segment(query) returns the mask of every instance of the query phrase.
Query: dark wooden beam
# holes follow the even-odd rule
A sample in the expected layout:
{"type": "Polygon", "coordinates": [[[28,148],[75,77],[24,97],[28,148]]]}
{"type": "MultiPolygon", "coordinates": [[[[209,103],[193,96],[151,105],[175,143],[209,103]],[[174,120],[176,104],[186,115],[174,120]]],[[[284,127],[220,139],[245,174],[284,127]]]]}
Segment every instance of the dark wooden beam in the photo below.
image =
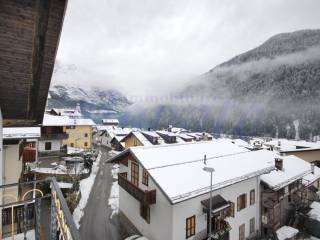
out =
{"type": "Polygon", "coordinates": [[[31,75],[29,93],[28,99],[27,114],[28,114],[27,119],[36,119],[40,121],[37,113],[40,87],[42,68],[43,70],[44,53],[46,37],[46,33],[48,28],[48,22],[50,11],[51,0],[37,0],[36,3],[35,20],[33,40],[33,52],[31,66],[31,75]]]}

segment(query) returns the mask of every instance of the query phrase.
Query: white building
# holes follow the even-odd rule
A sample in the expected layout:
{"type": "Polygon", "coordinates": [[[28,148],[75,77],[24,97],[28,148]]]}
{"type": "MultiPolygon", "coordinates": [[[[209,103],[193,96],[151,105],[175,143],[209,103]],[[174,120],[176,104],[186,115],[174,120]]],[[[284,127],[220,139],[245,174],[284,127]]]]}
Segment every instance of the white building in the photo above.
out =
{"type": "Polygon", "coordinates": [[[207,237],[208,229],[210,174],[202,170],[204,166],[212,167],[216,170],[213,174],[213,231],[215,235],[220,234],[226,239],[245,239],[250,236],[254,236],[260,229],[260,175],[273,171],[275,153],[264,150],[252,152],[224,140],[216,140],[207,142],[162,145],[145,147],[135,147],[125,150],[108,161],[120,163],[120,172],[118,180],[119,186],[119,209],[136,227],[146,237],[151,240],[203,239],[207,237]]]}
{"type": "Polygon", "coordinates": [[[42,131],[41,137],[39,140],[39,145],[38,149],[39,153],[40,156],[44,156],[51,155],[49,156],[57,155],[57,156],[61,155],[62,151],[63,141],[64,140],[68,138],[68,134],[64,131],[64,127],[73,125],[74,120],[69,118],[68,116],[57,116],[48,114],[44,114],[43,123],[42,122],[41,133],[42,131]]]}
{"type": "MultiPolygon", "coordinates": [[[[24,177],[24,173],[28,172],[27,166],[37,161],[37,151],[38,139],[40,136],[40,127],[4,127],[3,130],[3,160],[1,163],[1,168],[3,169],[2,176],[2,185],[16,183],[20,181],[25,181],[24,177]]],[[[4,194],[9,194],[14,197],[18,199],[22,190],[16,187],[6,189],[4,194]]]]}
{"type": "Polygon", "coordinates": [[[103,145],[111,148],[111,140],[115,137],[117,136],[119,139],[123,138],[129,134],[132,130],[133,129],[127,128],[119,128],[115,127],[105,126],[106,128],[104,129],[100,128],[99,140],[101,143],[103,145]]]}

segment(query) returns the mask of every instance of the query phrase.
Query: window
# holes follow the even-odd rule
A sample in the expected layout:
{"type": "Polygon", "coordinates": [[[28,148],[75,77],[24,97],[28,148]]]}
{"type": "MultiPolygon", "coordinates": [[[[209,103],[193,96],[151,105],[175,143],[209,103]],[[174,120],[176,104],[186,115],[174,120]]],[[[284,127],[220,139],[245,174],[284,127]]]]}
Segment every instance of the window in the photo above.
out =
{"type": "Polygon", "coordinates": [[[147,186],[148,186],[148,173],[144,168],[143,170],[143,174],[142,183],[147,186]]]}
{"type": "Polygon", "coordinates": [[[137,139],[134,139],[134,146],[138,146],[138,142],[137,139]]]}
{"type": "Polygon", "coordinates": [[[87,147],[88,145],[88,143],[86,142],[84,142],[84,146],[87,147]]]}
{"type": "Polygon", "coordinates": [[[52,143],[50,142],[45,142],[45,150],[51,150],[52,146],[52,143]]]}
{"type": "Polygon", "coordinates": [[[252,189],[250,192],[250,205],[256,204],[255,203],[255,189],[252,189]]]}
{"type": "Polygon", "coordinates": [[[150,223],[150,208],[149,206],[145,206],[141,204],[140,209],[140,214],[142,218],[146,220],[147,223],[150,223]]]}
{"type": "Polygon", "coordinates": [[[255,232],[255,218],[251,218],[250,221],[250,234],[256,233],[255,232]]]}
{"type": "Polygon", "coordinates": [[[74,143],[70,143],[70,146],[73,147],[74,147],[74,143]]]}
{"type": "Polygon", "coordinates": [[[239,226],[239,240],[245,240],[245,224],[243,224],[239,226]]]}
{"type": "Polygon", "coordinates": [[[86,133],[85,132],[84,137],[88,137],[88,133],[86,133]]]}
{"type": "Polygon", "coordinates": [[[245,208],[246,208],[247,200],[247,194],[244,194],[240,195],[237,199],[237,211],[239,211],[245,208]]]}
{"type": "Polygon", "coordinates": [[[230,217],[234,217],[235,216],[235,212],[234,203],[232,202],[230,202],[230,217]]]}
{"type": "Polygon", "coordinates": [[[135,162],[131,162],[131,181],[134,185],[138,186],[139,182],[139,167],[137,163],[135,162]]]}
{"type": "Polygon", "coordinates": [[[291,194],[289,194],[288,197],[288,203],[291,203],[291,194]]]}
{"type": "Polygon", "coordinates": [[[190,237],[195,235],[195,215],[192,216],[186,219],[186,239],[190,237]]]}

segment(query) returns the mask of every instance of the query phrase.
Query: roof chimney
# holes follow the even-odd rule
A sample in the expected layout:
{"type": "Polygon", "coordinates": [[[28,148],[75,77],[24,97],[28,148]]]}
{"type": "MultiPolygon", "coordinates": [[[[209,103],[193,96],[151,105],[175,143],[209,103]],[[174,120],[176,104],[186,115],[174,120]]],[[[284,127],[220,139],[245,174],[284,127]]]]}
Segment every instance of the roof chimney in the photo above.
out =
{"type": "Polygon", "coordinates": [[[206,155],[204,155],[204,163],[206,166],[206,155]]]}
{"type": "Polygon", "coordinates": [[[283,159],[279,158],[275,158],[275,165],[276,169],[281,170],[283,170],[283,159]]]}
{"type": "Polygon", "coordinates": [[[315,163],[311,163],[311,173],[314,174],[315,167],[315,163]]]}

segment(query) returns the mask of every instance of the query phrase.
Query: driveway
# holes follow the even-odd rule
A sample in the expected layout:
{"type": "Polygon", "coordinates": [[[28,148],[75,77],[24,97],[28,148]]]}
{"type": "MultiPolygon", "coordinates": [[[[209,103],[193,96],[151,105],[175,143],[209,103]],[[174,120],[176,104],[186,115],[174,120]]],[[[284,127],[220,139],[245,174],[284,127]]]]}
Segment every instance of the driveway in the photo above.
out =
{"type": "Polygon", "coordinates": [[[103,147],[96,147],[102,151],[102,156],[100,162],[100,168],[95,180],[95,182],[92,189],[85,209],[84,210],[84,215],[80,222],[80,229],[79,229],[82,240],[102,240],[104,239],[121,240],[129,236],[135,234],[131,232],[130,235],[123,226],[122,222],[118,215],[114,215],[111,220],[112,210],[108,204],[108,200],[110,193],[111,188],[113,181],[117,181],[112,177],[111,170],[113,165],[105,162],[108,157],[108,149],[103,147]]]}

